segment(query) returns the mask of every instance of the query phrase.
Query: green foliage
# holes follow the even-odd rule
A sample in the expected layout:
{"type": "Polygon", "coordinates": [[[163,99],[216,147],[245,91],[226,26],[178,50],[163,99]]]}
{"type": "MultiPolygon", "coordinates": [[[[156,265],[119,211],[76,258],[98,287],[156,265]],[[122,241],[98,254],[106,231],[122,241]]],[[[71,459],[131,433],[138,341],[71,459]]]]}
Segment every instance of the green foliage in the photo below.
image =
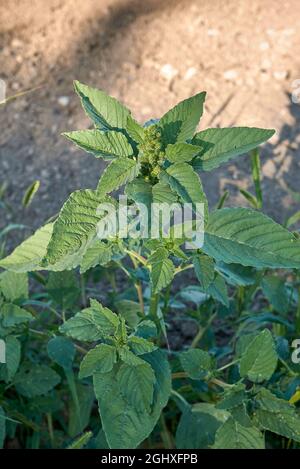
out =
{"type": "MultiPolygon", "coordinates": [[[[4,272],[0,273],[0,339],[5,341],[7,360],[0,364],[0,447],[16,438],[24,448],[98,448],[175,447],[179,449],[217,448],[256,449],[271,447],[300,448],[300,419],[298,405],[299,367],[290,360],[289,343],[300,331],[299,300],[300,241],[298,236],[260,212],[263,203],[258,147],[273,135],[273,130],[242,127],[196,131],[203,112],[205,93],[200,93],[179,103],[159,120],[140,125],[125,106],[103,92],[75,81],[74,86],[86,113],[93,121],[94,129],[69,132],[63,134],[81,149],[108,162],[96,189],[82,189],[71,194],[54,221],[43,226],[0,262],[4,272]],[[161,229],[154,239],[112,235],[106,239],[99,238],[99,229],[114,222],[108,210],[99,210],[100,204],[122,210],[121,204],[111,193],[123,187],[130,208],[142,203],[150,210],[153,203],[182,206],[187,202],[195,212],[198,203],[204,205],[204,214],[204,245],[185,250],[185,241],[192,241],[189,232],[177,236],[174,224],[164,236],[161,229]],[[210,212],[199,172],[212,170],[250,151],[255,194],[243,193],[254,208],[223,208],[228,194],[222,196],[216,210],[210,212]],[[275,269],[289,269],[278,275],[275,269]],[[178,340],[174,343],[174,329],[178,340]]],[[[147,222],[139,221],[141,228],[151,228],[156,214],[152,212],[147,222]]],[[[25,197],[27,206],[37,189],[33,184],[25,197]]],[[[137,221],[131,213],[131,227],[137,221]]]]}

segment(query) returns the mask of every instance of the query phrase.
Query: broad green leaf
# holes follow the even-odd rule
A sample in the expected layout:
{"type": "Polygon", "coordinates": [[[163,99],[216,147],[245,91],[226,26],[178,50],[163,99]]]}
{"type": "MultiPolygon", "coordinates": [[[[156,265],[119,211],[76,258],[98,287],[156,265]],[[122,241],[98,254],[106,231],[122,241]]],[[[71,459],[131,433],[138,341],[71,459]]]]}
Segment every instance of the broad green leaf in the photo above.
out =
{"type": "Polygon", "coordinates": [[[59,375],[53,370],[49,367],[45,365],[39,365],[31,364],[30,366],[21,368],[14,378],[14,383],[18,392],[23,396],[30,398],[41,395],[45,394],[54,388],[61,380],[59,375]]]}
{"type": "Polygon", "coordinates": [[[65,271],[63,272],[50,272],[46,286],[47,291],[50,296],[56,304],[60,306],[64,310],[69,309],[75,304],[78,299],[80,292],[77,280],[73,272],[69,271],[65,271]]]}
{"type": "Polygon", "coordinates": [[[153,343],[145,339],[140,337],[133,336],[128,339],[128,345],[135,355],[142,355],[146,353],[149,353],[153,351],[158,348],[153,344],[153,343]]]}
{"type": "Polygon", "coordinates": [[[125,299],[116,302],[115,305],[119,314],[124,318],[126,322],[131,328],[135,329],[140,321],[142,313],[141,312],[141,305],[137,302],[130,300],[125,299]]]}
{"type": "Polygon", "coordinates": [[[5,338],[6,354],[6,364],[0,364],[1,375],[6,382],[10,382],[14,377],[19,367],[21,356],[21,344],[19,340],[14,336],[11,335],[5,338]]]}
{"type": "Polygon", "coordinates": [[[151,267],[151,280],[154,292],[157,293],[170,284],[174,276],[175,268],[172,262],[168,257],[168,251],[163,248],[159,248],[153,253],[152,253],[148,261],[151,267]]]}
{"type": "Polygon", "coordinates": [[[2,449],[4,444],[4,442],[6,435],[6,418],[5,413],[2,407],[0,407],[0,449],[2,449]]]}
{"type": "Polygon", "coordinates": [[[183,202],[188,203],[197,204],[204,203],[204,213],[205,219],[207,216],[208,206],[207,201],[202,185],[201,181],[198,175],[188,163],[177,163],[170,166],[162,176],[169,184],[173,190],[179,195],[183,202]]]}
{"type": "Polygon", "coordinates": [[[84,255],[80,264],[80,272],[81,274],[85,273],[89,269],[98,265],[104,265],[111,261],[113,254],[113,250],[112,245],[96,239],[87,249],[84,255]]]}
{"type": "Polygon", "coordinates": [[[79,147],[87,152],[91,153],[95,156],[110,160],[117,157],[128,157],[133,154],[133,150],[126,137],[123,133],[115,131],[104,132],[98,129],[92,129],[94,130],[76,131],[65,133],[63,135],[73,142],[79,147]]]}
{"type": "Polygon", "coordinates": [[[186,409],[181,416],[176,433],[176,449],[202,449],[207,448],[214,443],[216,432],[221,425],[229,418],[230,414],[226,411],[217,409],[212,404],[200,403],[186,409]]]}
{"type": "Polygon", "coordinates": [[[193,136],[203,112],[203,106],[206,94],[205,92],[202,92],[177,104],[175,107],[170,110],[160,119],[159,124],[162,130],[162,137],[165,144],[170,144],[178,142],[184,142],[193,136]]]}
{"type": "Polygon", "coordinates": [[[233,285],[244,286],[252,285],[255,283],[257,275],[257,271],[251,267],[247,267],[237,264],[227,264],[221,261],[216,264],[216,270],[223,275],[222,276],[226,278],[227,282],[233,285]]]}
{"type": "Polygon", "coordinates": [[[215,274],[214,269],[214,263],[213,259],[205,255],[201,254],[196,254],[193,258],[193,262],[196,275],[200,283],[204,290],[207,290],[211,283],[213,282],[215,274]]]}
{"type": "Polygon", "coordinates": [[[228,390],[226,390],[222,396],[222,399],[217,403],[216,407],[220,409],[230,410],[236,407],[238,407],[242,404],[247,400],[246,389],[244,383],[240,383],[235,385],[234,386],[228,390]]]}
{"type": "Polygon", "coordinates": [[[0,261],[0,266],[8,270],[18,272],[28,272],[37,270],[41,270],[41,263],[46,254],[47,249],[53,230],[53,223],[49,223],[36,231],[33,235],[20,244],[10,255],[0,261]]]}
{"type": "Polygon", "coordinates": [[[265,129],[242,127],[238,127],[234,128],[211,128],[197,133],[193,138],[192,143],[203,148],[199,158],[196,159],[193,166],[198,170],[210,171],[225,163],[231,159],[244,154],[255,148],[269,139],[275,132],[273,129],[265,129]]]}
{"type": "Polygon", "coordinates": [[[83,106],[88,116],[92,119],[96,126],[102,130],[107,130],[126,129],[128,116],[130,115],[130,111],[113,97],[109,96],[102,91],[83,84],[75,80],[74,85],[75,90],[80,97],[83,106]]]}
{"type": "Polygon", "coordinates": [[[251,266],[259,268],[267,267],[272,268],[300,268],[300,241],[291,233],[268,217],[259,212],[250,209],[240,208],[225,208],[216,211],[211,214],[205,230],[204,245],[202,249],[208,255],[214,258],[218,261],[222,261],[228,263],[238,263],[245,266],[251,266]]]}
{"type": "Polygon", "coordinates": [[[91,306],[83,310],[65,322],[60,328],[61,332],[75,339],[86,341],[94,341],[99,340],[111,335],[114,335],[120,323],[119,317],[107,308],[104,307],[95,300],[91,299],[91,306]]]}
{"type": "Polygon", "coordinates": [[[265,276],[261,282],[261,286],[264,294],[268,300],[272,305],[276,311],[283,314],[287,313],[290,306],[290,295],[285,285],[284,280],[276,276],[265,276]]]}
{"type": "Polygon", "coordinates": [[[267,329],[265,329],[256,336],[250,343],[241,357],[240,366],[240,373],[242,377],[246,377],[250,380],[257,383],[270,379],[276,369],[278,358],[275,347],[275,344],[271,332],[267,329]]]}
{"type": "Polygon", "coordinates": [[[126,129],[129,135],[134,141],[138,143],[142,143],[144,139],[144,129],[135,119],[134,120],[130,114],[127,119],[126,129]]]}
{"type": "Polygon", "coordinates": [[[76,352],[74,344],[70,340],[66,338],[57,336],[53,338],[48,342],[47,347],[48,354],[51,359],[65,370],[70,370],[72,367],[76,352]]]}
{"type": "Polygon", "coordinates": [[[192,379],[201,379],[205,377],[209,373],[213,370],[214,366],[214,361],[212,357],[208,352],[198,349],[190,349],[181,353],[179,357],[182,366],[184,370],[188,375],[192,379]]]}
{"type": "Polygon", "coordinates": [[[300,417],[296,412],[296,408],[283,399],[280,399],[273,395],[269,390],[262,388],[256,396],[256,403],[258,407],[256,409],[254,414],[256,422],[264,429],[294,440],[300,442],[300,417]]]}
{"type": "Polygon", "coordinates": [[[236,421],[232,418],[229,418],[216,432],[215,442],[213,446],[214,449],[265,449],[264,439],[263,435],[256,427],[252,426],[246,427],[241,425],[236,421]]]}
{"type": "Polygon", "coordinates": [[[0,291],[3,295],[6,300],[10,302],[17,300],[23,300],[28,298],[28,278],[27,274],[23,273],[18,273],[7,271],[0,274],[0,291]]]}
{"type": "Polygon", "coordinates": [[[96,235],[96,229],[97,223],[106,215],[103,213],[99,214],[98,209],[100,205],[108,200],[101,198],[96,191],[87,189],[73,192],[63,206],[58,218],[54,224],[52,236],[47,248],[47,253],[44,260],[45,268],[49,269],[52,265],[62,261],[66,258],[72,259],[73,263],[73,267],[76,267],[81,261],[83,255],[89,245],[96,235]]]}
{"type": "Polygon", "coordinates": [[[224,306],[229,307],[229,300],[227,288],[225,280],[218,274],[217,273],[213,281],[206,290],[207,294],[224,305],[224,306]]]}
{"type": "Polygon", "coordinates": [[[87,377],[96,373],[106,373],[112,371],[113,367],[117,360],[117,356],[115,347],[105,344],[100,344],[93,349],[88,352],[85,356],[81,363],[80,367],[79,378],[81,379],[87,377]]]}
{"type": "Polygon", "coordinates": [[[161,181],[152,186],[152,188],[153,203],[165,203],[172,204],[177,202],[178,200],[178,195],[171,189],[170,185],[161,181]]]}
{"type": "Polygon", "coordinates": [[[102,175],[98,184],[97,192],[99,197],[103,197],[107,194],[117,189],[128,182],[132,181],[138,175],[140,168],[140,164],[133,159],[125,158],[121,158],[112,161],[109,165],[104,171],[102,175]]]}
{"type": "Polygon", "coordinates": [[[122,364],[117,372],[117,379],[123,395],[131,406],[138,411],[145,411],[150,412],[153,399],[154,385],[156,378],[153,370],[149,364],[140,359],[140,363],[136,365],[130,365],[126,363],[122,364]]]}
{"type": "Polygon", "coordinates": [[[2,319],[2,323],[3,327],[14,327],[21,324],[28,322],[34,319],[31,313],[25,309],[18,306],[12,303],[5,303],[1,308],[0,315],[0,319],[2,319]]]}
{"type": "Polygon", "coordinates": [[[132,398],[128,399],[124,394],[118,377],[117,366],[110,372],[105,374],[98,374],[94,375],[94,385],[95,391],[99,404],[99,410],[103,427],[109,447],[111,448],[126,449],[136,448],[152,431],[158,420],[162,410],[168,402],[171,389],[171,378],[169,366],[166,356],[163,351],[157,350],[151,353],[143,355],[143,359],[152,367],[155,375],[155,379],[152,405],[150,412],[145,408],[139,410],[132,405],[132,398]]]}
{"type": "Polygon", "coordinates": [[[175,163],[180,163],[187,162],[191,161],[194,157],[200,153],[201,149],[199,146],[186,143],[177,143],[175,144],[171,144],[167,145],[166,152],[166,157],[170,162],[175,163]]]}

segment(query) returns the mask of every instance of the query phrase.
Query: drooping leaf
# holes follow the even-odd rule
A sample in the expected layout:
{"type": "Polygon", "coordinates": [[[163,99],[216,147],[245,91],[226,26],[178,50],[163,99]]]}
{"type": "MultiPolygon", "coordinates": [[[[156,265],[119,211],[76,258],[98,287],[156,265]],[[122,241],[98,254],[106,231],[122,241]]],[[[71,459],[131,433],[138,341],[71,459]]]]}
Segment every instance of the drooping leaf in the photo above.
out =
{"type": "Polygon", "coordinates": [[[64,369],[67,370],[71,369],[72,367],[76,352],[74,344],[68,339],[64,337],[58,337],[51,338],[47,345],[47,349],[49,357],[56,363],[64,369]]]}
{"type": "Polygon", "coordinates": [[[37,365],[31,364],[30,367],[23,366],[16,375],[14,379],[14,383],[18,392],[23,396],[30,398],[41,395],[45,394],[54,388],[60,381],[60,377],[54,370],[49,367],[45,365],[37,365]]]}
{"type": "Polygon", "coordinates": [[[216,211],[211,214],[205,230],[203,251],[218,261],[222,261],[228,263],[238,263],[244,266],[251,266],[259,268],[265,267],[274,268],[300,268],[300,241],[291,233],[268,217],[259,212],[250,209],[238,208],[225,208],[216,211]]]}
{"type": "Polygon", "coordinates": [[[6,300],[12,302],[16,300],[23,300],[28,298],[28,276],[24,273],[18,273],[7,271],[0,274],[0,291],[3,295],[6,300]]]}
{"type": "Polygon", "coordinates": [[[218,410],[212,404],[200,403],[187,408],[182,414],[176,432],[176,449],[202,449],[207,448],[214,443],[215,435],[219,427],[229,418],[230,414],[223,410],[218,410]]]}
{"type": "Polygon", "coordinates": [[[242,377],[248,377],[249,380],[259,383],[270,378],[276,369],[278,358],[275,347],[275,344],[271,332],[267,329],[265,329],[256,336],[250,343],[241,357],[240,366],[240,373],[242,377]]]}
{"type": "Polygon", "coordinates": [[[58,305],[64,310],[71,308],[75,304],[78,299],[80,292],[77,280],[73,272],[69,271],[65,271],[63,272],[50,272],[46,286],[47,291],[50,296],[57,305],[58,305]]]}
{"type": "Polygon", "coordinates": [[[172,144],[178,142],[185,142],[193,136],[203,112],[203,106],[206,94],[205,92],[202,92],[177,104],[175,107],[170,110],[160,119],[159,124],[162,130],[163,141],[167,144],[172,144]]]}
{"type": "Polygon", "coordinates": [[[95,300],[91,299],[91,306],[83,310],[65,322],[60,328],[61,332],[75,339],[86,341],[94,341],[102,339],[115,333],[119,325],[120,321],[118,316],[107,308],[104,307],[95,300]]]}
{"type": "Polygon", "coordinates": [[[168,257],[168,253],[166,249],[162,248],[158,248],[155,252],[152,253],[149,259],[149,263],[151,266],[151,280],[154,292],[159,292],[168,285],[172,280],[175,272],[175,268],[172,262],[168,257]]]}
{"type": "Polygon", "coordinates": [[[261,283],[262,289],[264,294],[268,300],[272,305],[276,311],[283,314],[287,313],[290,305],[290,295],[283,280],[276,276],[264,276],[264,277],[261,283]]]}
{"type": "Polygon", "coordinates": [[[262,434],[257,428],[253,426],[247,427],[241,425],[236,421],[232,418],[229,418],[216,432],[215,442],[213,446],[214,449],[265,449],[264,438],[262,434]]]}
{"type": "Polygon", "coordinates": [[[97,192],[99,197],[103,197],[113,191],[117,189],[126,183],[132,181],[138,175],[140,168],[140,164],[133,159],[125,158],[121,158],[112,161],[109,165],[104,171],[102,175],[98,184],[97,192]]]}
{"type": "Polygon", "coordinates": [[[208,352],[198,349],[190,349],[181,353],[179,357],[181,364],[183,368],[187,373],[190,378],[195,379],[201,379],[205,377],[209,373],[213,370],[214,366],[214,361],[212,357],[208,352]]]}
{"type": "Polygon", "coordinates": [[[231,159],[244,154],[255,148],[269,139],[275,132],[273,129],[264,129],[244,127],[238,127],[234,128],[211,128],[197,133],[191,142],[202,147],[202,151],[194,163],[194,167],[198,170],[210,171],[225,163],[231,159]]]}
{"type": "Polygon", "coordinates": [[[63,135],[73,142],[79,147],[87,152],[91,153],[96,157],[101,157],[106,160],[110,160],[119,157],[128,157],[133,154],[133,150],[126,137],[123,133],[115,131],[106,132],[98,129],[92,129],[94,130],[76,131],[65,133],[63,135]]]}
{"type": "Polygon", "coordinates": [[[255,419],[260,426],[264,429],[294,440],[300,442],[300,418],[296,411],[295,407],[284,400],[278,398],[272,394],[269,390],[262,388],[256,396],[256,403],[258,407],[255,411],[255,419]]]}
{"type": "Polygon", "coordinates": [[[115,347],[105,344],[100,344],[93,349],[88,352],[85,356],[81,363],[80,368],[79,378],[81,379],[96,373],[106,373],[111,371],[113,367],[117,360],[117,356],[115,347]]]}
{"type": "Polygon", "coordinates": [[[106,374],[96,374],[94,377],[94,385],[95,391],[99,404],[99,410],[104,430],[109,447],[121,449],[134,448],[138,446],[152,431],[157,422],[162,410],[168,402],[171,388],[171,379],[169,366],[165,355],[161,350],[157,350],[149,354],[143,355],[143,359],[148,362],[155,374],[155,379],[153,396],[153,400],[150,412],[145,408],[139,410],[132,405],[132,400],[123,395],[122,389],[118,377],[117,368],[106,374]]]}

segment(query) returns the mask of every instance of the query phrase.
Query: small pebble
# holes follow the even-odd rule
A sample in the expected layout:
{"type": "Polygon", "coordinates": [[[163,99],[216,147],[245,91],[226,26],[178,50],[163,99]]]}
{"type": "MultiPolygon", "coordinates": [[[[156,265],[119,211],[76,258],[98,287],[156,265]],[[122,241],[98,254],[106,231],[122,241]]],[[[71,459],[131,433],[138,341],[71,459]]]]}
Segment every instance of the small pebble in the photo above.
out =
{"type": "Polygon", "coordinates": [[[178,75],[178,70],[170,64],[166,64],[161,67],[160,72],[161,76],[168,80],[172,80],[174,78],[178,75]]]}
{"type": "Polygon", "coordinates": [[[67,107],[68,106],[70,102],[70,98],[67,96],[60,96],[57,101],[58,101],[58,104],[63,107],[67,107]]]}
{"type": "Polygon", "coordinates": [[[225,71],[223,75],[224,79],[230,81],[234,81],[236,80],[238,76],[238,72],[235,70],[229,70],[225,71]]]}

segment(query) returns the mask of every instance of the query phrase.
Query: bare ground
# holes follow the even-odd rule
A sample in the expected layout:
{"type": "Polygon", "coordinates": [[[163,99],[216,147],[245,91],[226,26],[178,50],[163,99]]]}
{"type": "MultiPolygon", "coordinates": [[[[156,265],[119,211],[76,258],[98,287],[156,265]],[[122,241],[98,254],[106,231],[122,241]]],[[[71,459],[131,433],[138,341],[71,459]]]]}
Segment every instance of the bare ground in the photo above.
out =
{"type": "MultiPolygon", "coordinates": [[[[265,211],[281,222],[300,207],[289,196],[288,186],[300,191],[300,104],[293,104],[291,98],[292,82],[300,77],[300,4],[298,0],[275,2],[271,0],[147,0],[47,0],[0,0],[0,77],[6,81],[8,95],[42,84],[42,88],[11,103],[0,110],[0,182],[8,182],[7,198],[14,211],[13,215],[0,208],[0,226],[10,219],[28,224],[35,228],[58,210],[70,192],[77,188],[95,187],[105,164],[76,149],[60,135],[62,131],[87,128],[89,124],[72,89],[72,80],[76,79],[103,89],[128,105],[138,120],[144,121],[152,117],[158,117],[178,101],[202,90],[208,91],[205,115],[200,127],[242,125],[274,127],[278,133],[263,149],[263,163],[265,211]],[[24,212],[20,206],[25,189],[36,179],[41,180],[41,187],[31,206],[24,212]]],[[[226,188],[231,192],[228,204],[245,203],[239,194],[238,188],[252,188],[249,176],[249,161],[245,158],[202,177],[212,207],[226,188]]]]}

